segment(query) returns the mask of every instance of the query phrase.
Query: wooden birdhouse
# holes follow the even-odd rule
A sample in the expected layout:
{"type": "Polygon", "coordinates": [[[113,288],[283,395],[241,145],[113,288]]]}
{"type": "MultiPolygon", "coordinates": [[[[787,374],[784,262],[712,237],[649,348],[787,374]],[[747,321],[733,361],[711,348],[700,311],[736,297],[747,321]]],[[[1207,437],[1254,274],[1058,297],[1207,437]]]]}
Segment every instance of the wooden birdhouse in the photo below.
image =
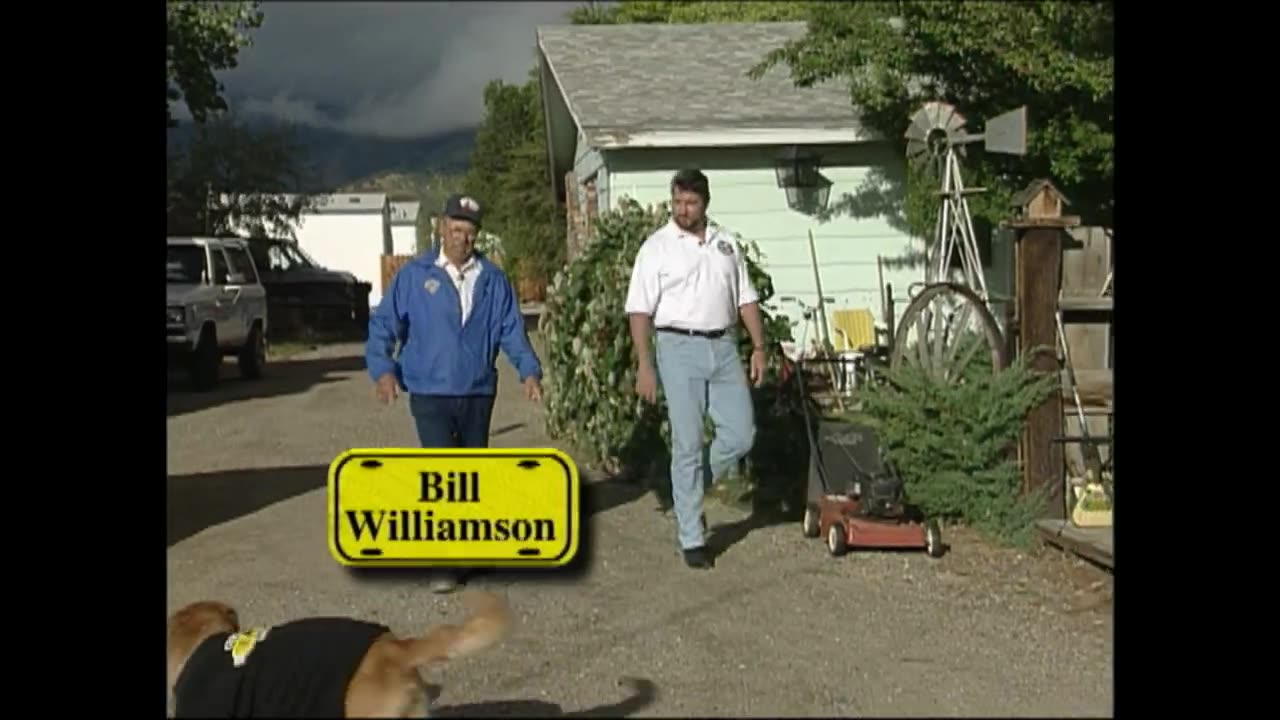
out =
{"type": "Polygon", "coordinates": [[[1037,179],[1032,182],[1022,191],[1015,193],[1011,199],[1011,203],[1014,214],[1023,220],[1039,220],[1062,217],[1064,208],[1070,202],[1056,187],[1052,182],[1046,179],[1037,179]]]}

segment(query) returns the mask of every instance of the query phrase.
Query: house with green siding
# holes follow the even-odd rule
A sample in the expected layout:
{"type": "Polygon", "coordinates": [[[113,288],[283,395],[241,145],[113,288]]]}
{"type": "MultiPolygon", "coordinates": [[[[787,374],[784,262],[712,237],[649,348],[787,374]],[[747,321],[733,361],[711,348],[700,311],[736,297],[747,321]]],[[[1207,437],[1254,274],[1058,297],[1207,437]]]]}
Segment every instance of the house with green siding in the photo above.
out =
{"type": "Polygon", "coordinates": [[[923,267],[904,261],[921,250],[919,243],[891,224],[863,194],[884,173],[902,173],[906,163],[885,140],[861,126],[845,85],[835,82],[802,89],[793,84],[785,67],[776,67],[758,81],[746,74],[767,52],[805,34],[804,23],[746,23],[742,24],[546,26],[537,29],[537,48],[554,190],[571,210],[570,234],[585,227],[592,215],[615,208],[624,196],[648,205],[669,200],[669,180],[680,167],[697,167],[709,176],[711,190],[710,219],[758,245],[775,287],[773,307],[796,319],[797,307],[778,304],[778,297],[793,296],[812,306],[817,304],[819,282],[828,301],[828,323],[837,310],[868,309],[879,326],[885,324],[883,287],[890,284],[899,318],[908,301],[908,287],[923,280],[923,267]],[[816,162],[819,185],[789,199],[778,167],[793,168],[797,156],[816,162]],[[814,206],[826,194],[826,212],[814,206]]]}

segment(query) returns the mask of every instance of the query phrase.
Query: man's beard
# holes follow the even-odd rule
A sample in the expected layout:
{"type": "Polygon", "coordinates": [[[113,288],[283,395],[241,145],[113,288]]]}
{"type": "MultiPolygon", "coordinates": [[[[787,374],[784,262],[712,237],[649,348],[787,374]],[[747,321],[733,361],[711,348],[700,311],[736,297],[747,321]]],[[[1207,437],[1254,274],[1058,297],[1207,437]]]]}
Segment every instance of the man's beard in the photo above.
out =
{"type": "Polygon", "coordinates": [[[682,220],[679,217],[674,218],[677,225],[682,229],[691,232],[699,232],[705,227],[706,221],[705,216],[692,221],[682,220]]]}

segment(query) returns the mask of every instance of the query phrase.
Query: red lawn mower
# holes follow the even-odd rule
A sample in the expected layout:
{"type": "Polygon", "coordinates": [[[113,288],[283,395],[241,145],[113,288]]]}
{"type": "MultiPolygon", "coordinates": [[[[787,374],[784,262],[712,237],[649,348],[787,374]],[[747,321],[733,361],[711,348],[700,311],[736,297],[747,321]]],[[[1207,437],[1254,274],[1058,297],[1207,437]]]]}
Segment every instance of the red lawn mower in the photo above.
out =
{"type": "MultiPolygon", "coordinates": [[[[808,487],[802,531],[806,537],[824,537],[831,555],[840,557],[852,549],[920,549],[933,558],[941,557],[945,551],[938,522],[932,519],[925,520],[918,511],[904,502],[904,483],[895,468],[883,457],[879,439],[873,428],[859,422],[819,418],[817,405],[808,391],[803,365],[795,368],[784,358],[784,375],[793,378],[799,391],[810,451],[808,487]]],[[[823,361],[815,358],[802,364],[823,361]]]]}

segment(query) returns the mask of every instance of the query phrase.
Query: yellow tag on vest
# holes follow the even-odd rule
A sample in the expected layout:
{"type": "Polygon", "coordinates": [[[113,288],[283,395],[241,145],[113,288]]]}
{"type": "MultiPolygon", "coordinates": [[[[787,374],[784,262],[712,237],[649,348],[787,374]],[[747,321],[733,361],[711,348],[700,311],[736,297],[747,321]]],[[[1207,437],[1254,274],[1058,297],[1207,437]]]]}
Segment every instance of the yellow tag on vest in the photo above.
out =
{"type": "Polygon", "coordinates": [[[266,638],[269,630],[268,628],[255,628],[249,630],[236,633],[229,636],[224,644],[224,650],[231,653],[234,667],[239,667],[243,665],[259,641],[266,638]]]}

